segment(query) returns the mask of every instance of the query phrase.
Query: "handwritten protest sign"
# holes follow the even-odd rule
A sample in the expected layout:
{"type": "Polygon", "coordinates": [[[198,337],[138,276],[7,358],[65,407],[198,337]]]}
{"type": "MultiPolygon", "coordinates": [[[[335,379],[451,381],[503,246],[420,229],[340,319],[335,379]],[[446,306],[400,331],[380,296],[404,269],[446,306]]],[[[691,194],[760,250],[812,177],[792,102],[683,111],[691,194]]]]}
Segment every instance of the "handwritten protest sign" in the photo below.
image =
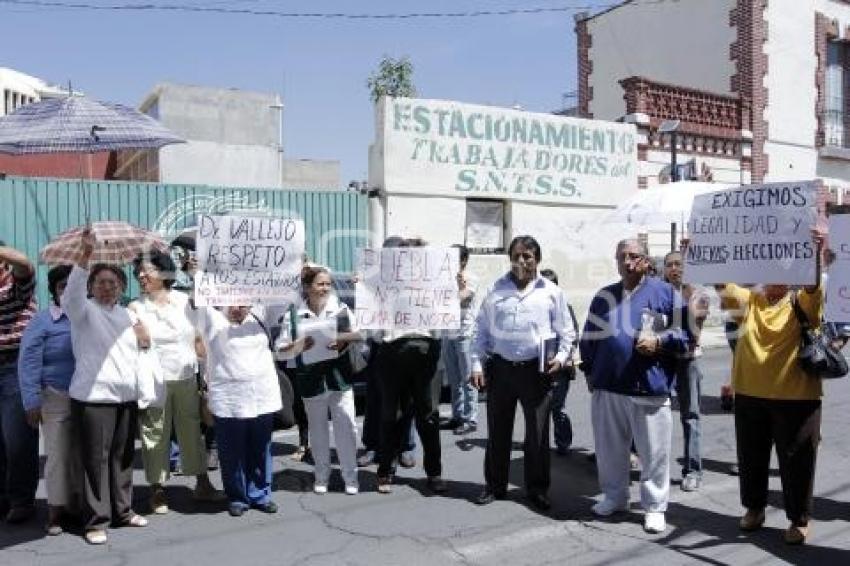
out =
{"type": "Polygon", "coordinates": [[[832,322],[850,322],[850,214],[834,214],[829,217],[829,248],[834,252],[834,260],[828,269],[826,292],[825,319],[832,322]]]}
{"type": "Polygon", "coordinates": [[[690,239],[690,244],[684,258],[684,281],[690,283],[714,284],[718,283],[767,284],[814,284],[816,277],[816,262],[817,250],[810,233],[816,222],[816,181],[751,185],[696,196],[687,226],[690,239]]]}
{"type": "Polygon", "coordinates": [[[459,329],[460,321],[460,309],[456,276],[459,271],[459,253],[457,248],[418,247],[411,248],[364,249],[359,252],[358,270],[362,277],[356,286],[356,305],[355,314],[358,327],[362,329],[401,330],[422,329],[426,330],[459,329]]]}
{"type": "Polygon", "coordinates": [[[197,256],[200,270],[195,277],[195,301],[200,306],[261,304],[272,305],[288,304],[298,299],[300,287],[300,274],[305,241],[304,222],[300,220],[260,217],[234,216],[216,216],[199,214],[197,241],[197,256]]]}

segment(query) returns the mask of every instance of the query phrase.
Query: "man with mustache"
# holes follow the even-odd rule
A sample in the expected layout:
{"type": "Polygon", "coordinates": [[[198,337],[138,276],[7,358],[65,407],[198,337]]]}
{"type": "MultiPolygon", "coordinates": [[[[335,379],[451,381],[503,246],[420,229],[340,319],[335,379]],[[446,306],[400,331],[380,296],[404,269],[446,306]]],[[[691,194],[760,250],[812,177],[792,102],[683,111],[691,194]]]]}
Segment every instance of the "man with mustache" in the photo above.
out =
{"type": "Polygon", "coordinates": [[[511,271],[495,281],[483,300],[477,317],[472,352],[472,382],[477,388],[488,387],[487,408],[488,437],[484,468],[486,485],[476,502],[483,505],[506,497],[514,419],[517,401],[522,405],[525,422],[524,456],[526,493],[530,503],[540,510],[550,509],[550,502],[547,494],[550,482],[549,418],[553,381],[571,355],[576,330],[568,313],[566,297],[558,286],[538,274],[538,265],[543,257],[538,243],[532,236],[516,236],[507,250],[511,261],[511,271]],[[543,360],[544,370],[540,371],[539,349],[540,341],[549,336],[556,336],[557,350],[550,359],[543,360]]]}

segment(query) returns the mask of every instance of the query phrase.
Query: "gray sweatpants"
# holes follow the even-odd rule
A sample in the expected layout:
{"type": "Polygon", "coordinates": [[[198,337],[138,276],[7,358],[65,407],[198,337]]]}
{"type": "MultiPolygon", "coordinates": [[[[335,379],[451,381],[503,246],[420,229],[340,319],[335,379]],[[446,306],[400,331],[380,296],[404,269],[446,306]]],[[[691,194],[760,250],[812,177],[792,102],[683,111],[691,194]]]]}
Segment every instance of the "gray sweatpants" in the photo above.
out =
{"type": "Polygon", "coordinates": [[[606,498],[618,504],[626,504],[629,498],[629,455],[631,442],[634,441],[641,463],[640,494],[642,507],[648,512],[665,512],[669,501],[672,416],[669,397],[634,397],[602,390],[595,390],[592,395],[592,423],[600,488],[606,498]]]}

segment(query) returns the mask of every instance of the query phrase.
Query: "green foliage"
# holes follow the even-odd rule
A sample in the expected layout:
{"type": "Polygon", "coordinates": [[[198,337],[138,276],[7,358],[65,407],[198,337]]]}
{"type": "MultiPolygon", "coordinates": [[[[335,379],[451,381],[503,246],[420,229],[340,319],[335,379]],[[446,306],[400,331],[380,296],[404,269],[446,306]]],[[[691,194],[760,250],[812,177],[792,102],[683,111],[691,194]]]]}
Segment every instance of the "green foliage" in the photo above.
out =
{"type": "Polygon", "coordinates": [[[413,64],[406,55],[397,59],[385,55],[379,64],[378,70],[371,74],[367,81],[367,86],[370,91],[371,100],[375,103],[383,96],[400,97],[416,97],[416,89],[412,82],[413,64]]]}

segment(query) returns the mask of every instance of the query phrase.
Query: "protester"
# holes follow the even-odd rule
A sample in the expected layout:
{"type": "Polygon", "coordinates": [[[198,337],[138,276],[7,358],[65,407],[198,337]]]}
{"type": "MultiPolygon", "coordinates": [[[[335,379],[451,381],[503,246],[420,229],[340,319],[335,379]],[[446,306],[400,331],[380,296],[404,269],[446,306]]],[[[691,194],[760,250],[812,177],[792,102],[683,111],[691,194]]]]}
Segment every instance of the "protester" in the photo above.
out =
{"type": "Polygon", "coordinates": [[[281,332],[274,349],[290,360],[289,366],[294,370],[295,380],[302,395],[308,419],[309,438],[314,462],[314,492],[321,494],[327,493],[330,474],[329,412],[333,421],[334,439],[347,494],[353,495],[359,492],[356,452],[357,432],[353,391],[346,379],[350,377],[351,369],[345,353],[331,359],[308,364],[303,361],[302,353],[318,347],[311,336],[298,336],[300,325],[309,320],[335,320],[337,334],[336,339],[326,347],[338,351],[344,351],[347,345],[361,337],[352,326],[352,316],[346,306],[340,302],[332,291],[331,276],[328,270],[322,267],[306,267],[302,273],[303,299],[298,306],[290,310],[284,318],[281,332]]]}
{"type": "MultiPolygon", "coordinates": [[[[381,449],[378,470],[378,492],[385,494],[391,493],[395,464],[394,457],[405,436],[409,434],[408,415],[413,412],[415,425],[423,447],[423,463],[427,476],[427,487],[434,493],[446,492],[447,486],[442,477],[441,451],[439,433],[439,397],[440,381],[434,378],[440,353],[440,343],[429,330],[423,329],[408,330],[390,330],[378,334],[377,338],[382,342],[378,355],[379,373],[382,401],[381,449]]],[[[399,247],[422,247],[426,243],[418,238],[399,241],[399,247]]]]}
{"type": "Polygon", "coordinates": [[[447,426],[457,435],[463,435],[477,431],[478,392],[471,382],[470,347],[474,323],[474,304],[476,292],[475,280],[466,269],[469,258],[469,251],[464,245],[456,245],[459,251],[460,270],[457,276],[458,294],[461,310],[460,327],[458,331],[447,331],[442,338],[442,355],[451,392],[452,417],[447,426]]]}
{"type": "MultiPolygon", "coordinates": [[[[275,412],[282,408],[280,388],[271,349],[271,338],[267,330],[277,323],[276,311],[248,306],[228,306],[219,308],[212,307],[188,308],[189,316],[205,343],[207,354],[208,407],[215,419],[215,427],[222,481],[229,504],[228,509],[231,516],[238,517],[251,507],[266,513],[276,513],[279,507],[271,499],[272,470],[271,441],[275,412]]],[[[188,271],[193,275],[197,267],[193,259],[188,271]]]]}
{"type": "Polygon", "coordinates": [[[22,523],[33,516],[35,495],[39,477],[38,456],[38,430],[28,425],[21,394],[17,362],[22,335],[36,311],[36,303],[34,298],[35,269],[23,253],[0,242],[0,515],[10,524],[22,523]]]}
{"type": "Polygon", "coordinates": [[[110,522],[121,526],[144,527],[149,522],[132,511],[132,477],[138,393],[137,376],[140,350],[150,347],[146,328],[119,301],[126,288],[127,278],[122,270],[112,265],[96,264],[89,269],[89,262],[94,246],[94,235],[87,231],[83,236],[83,251],[77,264],[71,272],[60,302],[70,322],[75,368],[69,388],[72,415],[77,432],[84,470],[84,503],[85,539],[91,544],[107,543],[106,527],[110,522]]]}
{"type": "Polygon", "coordinates": [[[481,505],[506,497],[509,472],[513,427],[517,401],[521,404],[525,420],[524,465],[526,494],[532,505],[544,511],[551,506],[547,493],[550,483],[549,414],[551,405],[552,383],[571,356],[576,330],[568,313],[566,297],[560,288],[538,274],[537,268],[542,256],[538,242],[532,236],[517,236],[511,241],[508,252],[512,267],[508,273],[496,280],[483,299],[477,318],[472,354],[472,380],[477,388],[488,387],[487,404],[488,437],[484,464],[485,488],[475,501],[481,505]],[[541,373],[539,354],[541,341],[551,335],[557,338],[557,351],[551,359],[543,360],[544,368],[541,373]]]}
{"type": "Polygon", "coordinates": [[[699,490],[702,483],[701,439],[701,412],[700,405],[702,374],[699,362],[701,351],[699,341],[702,328],[709,311],[709,298],[702,287],[682,283],[682,252],[675,251],[667,254],[664,259],[664,279],[681,293],[685,308],[682,320],[686,322],[684,328],[689,334],[689,346],[687,351],[678,362],[676,369],[676,390],[683,433],[684,456],[680,488],[687,492],[699,490]]]}
{"type": "Polygon", "coordinates": [[[648,256],[644,245],[635,240],[623,240],[617,244],[616,257],[620,281],[601,289],[592,300],[580,343],[582,363],[593,391],[591,413],[599,482],[604,497],[591,508],[596,515],[608,516],[628,508],[630,467],[629,460],[630,446],[633,439],[641,464],[641,502],[645,512],[644,529],[653,534],[666,530],[665,514],[669,498],[671,437],[672,421],[670,401],[678,357],[687,350],[688,340],[680,325],[682,309],[681,296],[671,285],[647,275],[648,256]]]}
{"type": "Polygon", "coordinates": [[[150,334],[152,345],[161,365],[166,383],[165,401],[162,407],[148,407],[139,414],[142,454],[147,482],[151,485],[150,509],[155,515],[168,513],[167,497],[163,485],[170,476],[169,458],[173,430],[180,449],[180,461],[183,474],[197,477],[193,497],[199,501],[221,501],[224,494],[215,490],[208,477],[205,445],[201,435],[201,422],[196,374],[198,363],[195,349],[196,331],[186,313],[188,295],[172,289],[175,279],[176,267],[170,255],[153,249],[149,254],[135,259],[133,271],[139,282],[143,295],[127,307],[145,324],[150,334]]]}
{"type": "MultiPolygon", "coordinates": [[[[823,303],[823,292],[820,285],[793,292],[787,285],[765,285],[759,290],[729,284],[718,286],[721,297],[721,307],[734,313],[741,330],[733,361],[734,408],[741,501],[746,511],[739,524],[742,531],[758,530],[765,522],[771,450],[775,447],[779,464],[785,512],[790,524],[783,534],[787,544],[803,544],[809,534],[817,450],[820,439],[822,385],[819,377],[806,374],[797,359],[802,329],[794,308],[795,300],[804,315],[815,327],[820,320],[823,303]]],[[[819,248],[823,244],[824,233],[813,229],[813,240],[819,248]]]]}
{"type": "MultiPolygon", "coordinates": [[[[572,423],[568,414],[566,406],[566,400],[569,390],[571,381],[575,379],[576,369],[572,359],[568,359],[565,364],[555,378],[552,393],[551,411],[556,453],[562,456],[567,455],[573,439],[572,423]]],[[[557,274],[551,269],[540,269],[540,275],[558,286],[559,282],[557,274]]],[[[575,315],[572,306],[567,303],[567,307],[574,329],[578,327],[575,315]]],[[[573,342],[573,348],[577,348],[578,340],[578,335],[576,331],[576,336],[573,342]]]]}
{"type": "Polygon", "coordinates": [[[60,298],[66,286],[71,266],[61,265],[50,269],[48,273],[48,287],[52,304],[37,314],[28,325],[21,342],[18,370],[22,399],[28,422],[37,431],[40,423],[44,433],[44,451],[47,457],[44,473],[47,493],[48,513],[46,531],[51,537],[63,533],[62,521],[64,514],[77,509],[79,495],[78,482],[82,481],[78,451],[71,413],[71,402],[67,392],[75,366],[72,346],[70,321],[62,308],[60,298]]]}
{"type": "MultiPolygon", "coordinates": [[[[366,373],[366,404],[363,421],[362,439],[364,451],[358,458],[358,466],[363,467],[380,463],[382,424],[381,412],[382,406],[381,382],[383,381],[380,351],[383,345],[380,339],[380,332],[376,333],[372,332],[366,335],[370,353],[366,373]]],[[[402,415],[400,426],[408,433],[402,435],[401,443],[393,452],[399,465],[405,468],[412,468],[416,466],[415,450],[416,446],[416,439],[413,410],[411,406],[408,411],[402,415]]],[[[399,247],[404,243],[404,239],[398,236],[389,236],[383,241],[382,248],[399,247]]]]}

